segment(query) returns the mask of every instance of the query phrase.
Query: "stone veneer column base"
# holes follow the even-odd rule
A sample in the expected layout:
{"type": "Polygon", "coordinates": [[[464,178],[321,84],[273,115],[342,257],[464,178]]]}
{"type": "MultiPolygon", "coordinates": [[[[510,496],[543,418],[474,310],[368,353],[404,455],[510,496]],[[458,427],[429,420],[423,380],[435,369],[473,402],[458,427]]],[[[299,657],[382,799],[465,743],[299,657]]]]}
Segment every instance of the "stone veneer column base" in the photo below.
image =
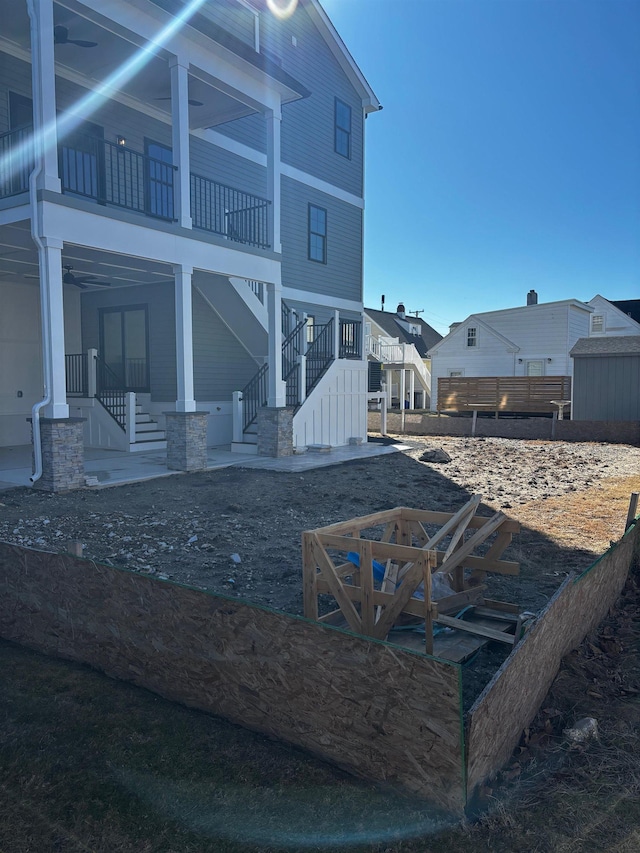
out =
{"type": "MultiPolygon", "coordinates": [[[[85,419],[80,418],[52,419],[40,417],[39,421],[40,427],[40,442],[42,454],[42,476],[33,484],[35,489],[52,492],[63,492],[85,487],[83,426],[85,419]]],[[[32,457],[35,468],[35,450],[32,457]]],[[[33,445],[33,422],[32,424],[32,447],[33,445]]]]}
{"type": "Polygon", "coordinates": [[[257,425],[257,451],[259,456],[276,457],[284,457],[293,455],[293,407],[275,408],[263,407],[258,410],[257,425]]]}
{"type": "Polygon", "coordinates": [[[207,430],[208,412],[165,412],[166,422],[167,456],[167,467],[173,470],[188,471],[204,470],[207,466],[207,430]]]}

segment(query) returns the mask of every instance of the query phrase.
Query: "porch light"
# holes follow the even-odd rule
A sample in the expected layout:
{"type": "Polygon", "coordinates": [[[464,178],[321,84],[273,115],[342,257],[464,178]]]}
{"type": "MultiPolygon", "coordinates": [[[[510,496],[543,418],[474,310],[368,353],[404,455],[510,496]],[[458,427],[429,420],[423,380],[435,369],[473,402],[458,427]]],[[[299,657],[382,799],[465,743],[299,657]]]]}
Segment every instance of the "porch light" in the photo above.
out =
{"type": "Polygon", "coordinates": [[[116,138],[116,142],[118,146],[125,146],[126,144],[126,139],[124,136],[118,135],[116,138]]]}

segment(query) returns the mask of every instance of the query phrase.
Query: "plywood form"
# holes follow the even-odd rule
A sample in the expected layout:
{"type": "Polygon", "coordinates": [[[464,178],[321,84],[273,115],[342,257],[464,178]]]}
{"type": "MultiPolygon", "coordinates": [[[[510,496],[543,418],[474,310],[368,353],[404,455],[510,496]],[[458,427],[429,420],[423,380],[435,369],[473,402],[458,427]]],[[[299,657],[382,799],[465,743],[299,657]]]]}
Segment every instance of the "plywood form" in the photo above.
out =
{"type": "Polygon", "coordinates": [[[601,622],[621,592],[634,556],[640,554],[640,524],[636,523],[625,535],[623,539],[581,575],[568,577],[527,633],[476,701],[468,715],[467,725],[468,784],[470,793],[480,783],[494,774],[508,760],[519,740],[522,732],[536,714],[559,668],[561,659],[601,622]]]}
{"type": "Polygon", "coordinates": [[[465,796],[459,667],[303,619],[231,599],[65,555],[48,554],[0,543],[0,636],[51,654],[82,662],[192,707],[207,711],[304,748],[364,778],[398,784],[446,808],[461,810],[465,796]]]}

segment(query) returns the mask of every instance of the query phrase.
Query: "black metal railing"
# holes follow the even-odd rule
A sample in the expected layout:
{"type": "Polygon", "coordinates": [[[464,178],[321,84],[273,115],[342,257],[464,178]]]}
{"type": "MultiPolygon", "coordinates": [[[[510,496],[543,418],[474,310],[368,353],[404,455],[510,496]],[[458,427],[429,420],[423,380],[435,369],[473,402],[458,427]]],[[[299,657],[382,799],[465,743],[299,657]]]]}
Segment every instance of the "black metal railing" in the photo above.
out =
{"type": "Polygon", "coordinates": [[[247,283],[249,287],[262,304],[264,304],[264,282],[257,280],[246,279],[247,283]]]}
{"type": "Polygon", "coordinates": [[[282,347],[282,377],[286,385],[286,405],[296,407],[300,404],[300,364],[299,357],[304,353],[304,332],[306,325],[306,319],[302,319],[290,332],[283,342],[282,347]]]}
{"type": "Polygon", "coordinates": [[[34,157],[33,152],[32,129],[28,127],[23,127],[0,135],[0,198],[10,197],[27,191],[29,187],[29,174],[33,166],[34,157]]]}
{"type": "Polygon", "coordinates": [[[315,336],[314,341],[309,346],[306,352],[306,391],[307,397],[318,382],[334,359],[334,318],[323,326],[318,325],[314,326],[315,336]]]}
{"type": "Polygon", "coordinates": [[[146,358],[142,357],[140,358],[126,358],[124,362],[124,371],[125,389],[131,391],[137,391],[144,392],[149,390],[148,362],[146,358]]]}
{"type": "Polygon", "coordinates": [[[174,184],[177,167],[98,137],[85,134],[74,134],[59,146],[59,169],[63,192],[91,199],[101,204],[111,205],[170,221],[174,220],[174,184]]]}
{"type": "Polygon", "coordinates": [[[362,325],[361,321],[340,320],[339,358],[344,359],[362,359],[362,325]]]}
{"type": "Polygon", "coordinates": [[[269,247],[269,222],[268,213],[270,202],[261,198],[192,173],[190,177],[191,197],[191,214],[193,227],[226,237],[231,240],[263,248],[269,247]]]}
{"type": "Polygon", "coordinates": [[[88,380],[87,357],[86,353],[70,354],[65,355],[65,369],[66,391],[67,396],[75,396],[84,397],[88,396],[88,380]]]}
{"type": "Polygon", "coordinates": [[[122,429],[126,432],[126,406],[127,394],[124,381],[115,371],[98,356],[96,356],[96,398],[122,429]]]}
{"type": "Polygon", "coordinates": [[[243,433],[254,423],[257,418],[258,409],[267,405],[268,397],[268,391],[267,387],[268,379],[268,364],[264,364],[245,387],[241,393],[243,404],[243,433]]]}

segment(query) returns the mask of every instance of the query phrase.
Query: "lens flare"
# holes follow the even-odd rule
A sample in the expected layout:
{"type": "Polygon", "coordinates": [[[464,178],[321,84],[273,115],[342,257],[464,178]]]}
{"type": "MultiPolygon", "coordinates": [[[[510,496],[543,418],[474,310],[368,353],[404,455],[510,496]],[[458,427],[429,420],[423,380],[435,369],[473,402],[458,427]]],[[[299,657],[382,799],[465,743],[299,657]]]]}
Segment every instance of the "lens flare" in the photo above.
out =
{"type": "Polygon", "coordinates": [[[274,16],[282,20],[286,19],[292,16],[297,7],[298,0],[267,0],[267,6],[274,16]]]}

